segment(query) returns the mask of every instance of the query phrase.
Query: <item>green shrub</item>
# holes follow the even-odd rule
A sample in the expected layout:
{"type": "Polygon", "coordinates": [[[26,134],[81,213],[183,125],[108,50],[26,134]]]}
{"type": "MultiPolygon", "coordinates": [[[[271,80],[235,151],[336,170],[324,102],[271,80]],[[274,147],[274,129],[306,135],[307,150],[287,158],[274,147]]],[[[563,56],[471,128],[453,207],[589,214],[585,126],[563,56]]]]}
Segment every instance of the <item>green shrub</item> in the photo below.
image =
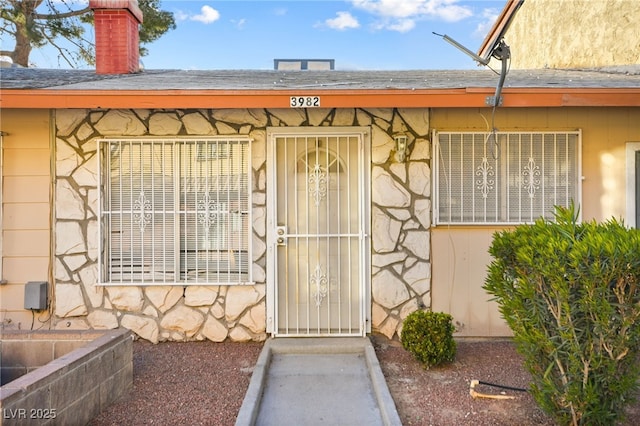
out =
{"type": "Polygon", "coordinates": [[[428,311],[415,311],[407,316],[404,321],[401,336],[401,342],[404,348],[413,354],[415,358],[427,367],[438,365],[444,362],[450,362],[454,360],[456,352],[456,343],[453,337],[454,328],[451,315],[444,313],[439,313],[428,311]]]}
{"type": "Polygon", "coordinates": [[[578,223],[576,208],[556,208],[556,222],[540,220],[531,225],[518,226],[514,230],[496,233],[489,251],[494,259],[490,265],[484,288],[495,297],[502,314],[512,330],[517,348],[524,357],[526,367],[532,375],[532,393],[539,406],[560,424],[585,425],[615,424],[623,419],[625,406],[634,400],[639,378],[638,355],[640,347],[640,231],[627,228],[617,221],[578,223]]]}

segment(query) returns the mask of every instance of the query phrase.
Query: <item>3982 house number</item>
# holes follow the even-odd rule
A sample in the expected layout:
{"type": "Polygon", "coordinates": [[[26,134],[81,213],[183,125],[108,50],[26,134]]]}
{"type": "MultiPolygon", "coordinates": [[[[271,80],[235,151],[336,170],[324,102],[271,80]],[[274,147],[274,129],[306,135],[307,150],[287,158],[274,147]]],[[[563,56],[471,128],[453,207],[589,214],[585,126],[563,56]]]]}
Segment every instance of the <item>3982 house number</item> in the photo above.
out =
{"type": "Polygon", "coordinates": [[[307,108],[320,107],[320,96],[290,96],[290,107],[295,108],[307,108]]]}

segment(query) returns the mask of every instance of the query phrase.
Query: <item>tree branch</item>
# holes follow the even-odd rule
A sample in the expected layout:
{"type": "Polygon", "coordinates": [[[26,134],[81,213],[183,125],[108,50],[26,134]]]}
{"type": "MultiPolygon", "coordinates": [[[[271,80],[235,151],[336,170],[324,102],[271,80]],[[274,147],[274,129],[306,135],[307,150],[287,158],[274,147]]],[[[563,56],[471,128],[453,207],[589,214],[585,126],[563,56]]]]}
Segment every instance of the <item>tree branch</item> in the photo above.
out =
{"type": "Polygon", "coordinates": [[[54,42],[55,39],[53,39],[46,33],[44,33],[44,35],[52,46],[59,52],[59,58],[62,58],[67,64],[73,68],[77,67],[77,61],[73,60],[73,58],[68,58],[67,55],[68,50],[60,47],[56,44],[54,42]]]}
{"type": "Polygon", "coordinates": [[[11,37],[15,37],[16,36],[16,32],[5,28],[0,28],[0,34],[6,33],[7,34],[11,36],[11,37]]]}
{"type": "Polygon", "coordinates": [[[88,6],[86,8],[79,10],[75,11],[71,11],[63,13],[48,14],[44,14],[34,13],[33,16],[36,19],[50,20],[55,19],[63,19],[83,15],[92,11],[88,6]]]}

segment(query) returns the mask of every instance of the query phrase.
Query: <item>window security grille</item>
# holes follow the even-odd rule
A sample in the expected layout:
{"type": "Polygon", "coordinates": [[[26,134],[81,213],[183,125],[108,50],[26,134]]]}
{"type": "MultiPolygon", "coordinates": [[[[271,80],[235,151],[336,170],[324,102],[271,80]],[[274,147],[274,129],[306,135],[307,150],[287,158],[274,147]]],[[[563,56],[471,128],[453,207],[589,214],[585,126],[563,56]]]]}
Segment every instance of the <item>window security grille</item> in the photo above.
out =
{"type": "Polygon", "coordinates": [[[573,201],[578,205],[580,201],[580,166],[581,132],[570,132],[434,132],[435,150],[434,162],[435,204],[434,220],[436,224],[506,224],[529,223],[541,217],[553,219],[554,205],[567,206],[573,201]]]}
{"type": "Polygon", "coordinates": [[[100,245],[100,275],[102,284],[164,285],[219,284],[240,284],[250,282],[251,185],[250,180],[250,140],[237,139],[159,140],[99,140],[101,208],[100,213],[101,240],[100,245]]]}

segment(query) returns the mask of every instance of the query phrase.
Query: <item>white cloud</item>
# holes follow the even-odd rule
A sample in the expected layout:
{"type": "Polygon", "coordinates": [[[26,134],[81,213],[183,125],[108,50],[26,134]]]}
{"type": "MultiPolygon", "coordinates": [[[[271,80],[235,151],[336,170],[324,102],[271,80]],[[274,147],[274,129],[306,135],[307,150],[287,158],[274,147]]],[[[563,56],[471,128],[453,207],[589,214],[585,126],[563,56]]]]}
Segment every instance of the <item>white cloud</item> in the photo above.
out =
{"type": "Polygon", "coordinates": [[[287,14],[288,12],[289,11],[285,8],[278,8],[273,11],[274,15],[279,16],[283,16],[287,14]]]}
{"type": "Polygon", "coordinates": [[[457,22],[469,17],[473,15],[472,11],[466,7],[454,5],[449,5],[444,7],[440,7],[434,10],[434,16],[442,19],[448,22],[457,22]]]}
{"type": "Polygon", "coordinates": [[[418,14],[420,8],[423,4],[424,0],[409,1],[405,0],[352,0],[352,4],[357,8],[361,9],[378,16],[392,18],[404,18],[418,14]]]}
{"type": "Polygon", "coordinates": [[[411,30],[415,27],[415,21],[412,19],[400,19],[388,25],[387,28],[390,30],[399,32],[403,33],[407,32],[411,30]]]}
{"type": "Polygon", "coordinates": [[[353,6],[380,18],[378,22],[373,26],[378,29],[385,29],[394,31],[405,32],[409,31],[414,28],[417,20],[432,19],[436,19],[443,20],[447,22],[456,22],[472,16],[472,12],[470,8],[458,5],[458,0],[351,0],[353,6]]]}
{"type": "Polygon", "coordinates": [[[330,28],[338,30],[344,30],[348,29],[359,28],[360,25],[357,19],[348,12],[341,11],[337,13],[336,18],[326,20],[325,25],[330,28]]]}
{"type": "Polygon", "coordinates": [[[198,15],[191,16],[189,20],[197,21],[205,24],[209,24],[217,21],[220,17],[220,13],[216,10],[210,6],[206,5],[201,7],[201,13],[198,15]]]}
{"type": "Polygon", "coordinates": [[[481,15],[483,19],[477,26],[473,34],[476,37],[480,38],[484,38],[488,33],[491,28],[497,20],[499,16],[500,11],[496,9],[484,9],[481,15]]]}
{"type": "Polygon", "coordinates": [[[231,21],[237,28],[241,30],[244,29],[245,26],[247,22],[248,21],[244,18],[237,20],[231,20],[231,21]]]}
{"type": "Polygon", "coordinates": [[[178,21],[184,21],[188,19],[189,19],[189,15],[186,13],[180,10],[177,11],[173,12],[175,20],[178,21]]]}
{"type": "Polygon", "coordinates": [[[389,31],[396,31],[401,33],[405,33],[410,31],[415,28],[416,24],[415,20],[411,19],[381,19],[371,24],[370,28],[376,31],[386,30],[389,31]]]}

